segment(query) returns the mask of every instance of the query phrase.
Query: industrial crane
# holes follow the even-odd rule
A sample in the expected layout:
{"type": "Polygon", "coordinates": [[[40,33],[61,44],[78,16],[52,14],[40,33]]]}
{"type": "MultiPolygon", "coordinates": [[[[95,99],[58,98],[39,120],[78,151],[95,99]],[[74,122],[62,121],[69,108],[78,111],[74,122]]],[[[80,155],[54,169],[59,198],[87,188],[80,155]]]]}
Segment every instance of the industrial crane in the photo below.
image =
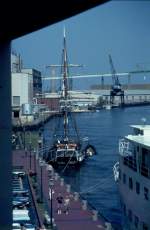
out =
{"type": "Polygon", "coordinates": [[[110,95],[110,103],[113,104],[114,102],[114,100],[115,96],[119,96],[121,101],[121,105],[125,104],[124,103],[124,91],[123,91],[117,75],[116,72],[115,68],[114,67],[111,55],[109,53],[109,60],[111,68],[112,80],[113,83],[111,88],[110,95]]]}

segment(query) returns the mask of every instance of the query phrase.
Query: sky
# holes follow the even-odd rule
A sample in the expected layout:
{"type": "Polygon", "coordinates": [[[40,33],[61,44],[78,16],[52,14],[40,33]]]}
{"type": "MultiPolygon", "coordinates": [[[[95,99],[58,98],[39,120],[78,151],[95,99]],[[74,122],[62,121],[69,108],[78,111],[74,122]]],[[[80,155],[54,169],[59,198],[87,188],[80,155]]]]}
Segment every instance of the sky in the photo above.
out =
{"type": "MultiPolygon", "coordinates": [[[[84,68],[74,68],[70,70],[72,74],[87,74],[110,73],[110,66],[108,56],[108,54],[111,54],[116,72],[122,72],[131,71],[137,69],[150,69],[150,1],[146,0],[140,1],[133,0],[125,1],[111,1],[89,10],[40,30],[12,41],[12,49],[19,53],[23,59],[24,67],[29,68],[36,68],[41,71],[45,75],[50,75],[50,70],[46,69],[45,66],[51,64],[61,64],[63,37],[63,28],[66,28],[67,49],[68,51],[69,63],[79,64],[83,64],[84,68]]],[[[86,79],[74,80],[74,88],[85,88],[93,84],[100,84],[100,78],[95,79],[87,78],[86,79]]],[[[133,75],[131,82],[150,82],[150,73],[145,75],[133,75]]],[[[119,82],[127,82],[127,78],[121,78],[119,82]]],[[[104,82],[110,82],[112,78],[107,78],[104,82]]]]}

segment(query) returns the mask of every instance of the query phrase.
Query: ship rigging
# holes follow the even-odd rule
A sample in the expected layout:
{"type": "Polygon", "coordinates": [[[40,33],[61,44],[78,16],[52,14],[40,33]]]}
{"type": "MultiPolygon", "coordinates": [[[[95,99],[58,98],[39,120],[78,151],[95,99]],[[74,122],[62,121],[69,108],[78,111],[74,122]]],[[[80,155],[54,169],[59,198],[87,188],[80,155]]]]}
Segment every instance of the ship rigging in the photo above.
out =
{"type": "Polygon", "coordinates": [[[88,139],[81,140],[79,136],[79,132],[76,123],[76,121],[72,112],[72,107],[71,103],[69,89],[70,91],[69,67],[67,54],[65,30],[64,29],[63,46],[63,50],[61,70],[63,78],[62,79],[62,85],[60,102],[60,109],[61,115],[58,119],[58,123],[55,130],[53,143],[51,148],[49,149],[48,153],[45,157],[46,161],[54,166],[63,165],[65,165],[65,169],[68,165],[80,165],[87,157],[92,156],[97,153],[94,147],[95,146],[90,145],[88,141],[88,139]]]}

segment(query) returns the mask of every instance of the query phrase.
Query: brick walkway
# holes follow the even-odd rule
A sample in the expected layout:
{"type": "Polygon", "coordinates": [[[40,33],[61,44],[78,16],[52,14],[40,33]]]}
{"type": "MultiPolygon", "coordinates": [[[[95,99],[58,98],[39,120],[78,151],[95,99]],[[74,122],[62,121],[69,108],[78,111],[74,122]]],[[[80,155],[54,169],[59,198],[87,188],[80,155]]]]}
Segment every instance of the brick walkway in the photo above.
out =
{"type": "MultiPolygon", "coordinates": [[[[53,190],[54,192],[52,201],[53,205],[53,216],[58,230],[91,230],[106,229],[105,221],[101,218],[97,219],[96,216],[96,211],[95,213],[87,207],[86,203],[79,198],[78,199],[78,194],[73,192],[70,192],[70,189],[68,185],[64,184],[63,179],[64,178],[60,178],[58,174],[54,172],[53,175],[53,183],[54,181],[53,190]],[[59,216],[57,213],[57,202],[56,198],[60,192],[64,198],[65,198],[67,194],[70,198],[70,207],[68,215],[67,215],[63,212],[59,216]]],[[[13,152],[13,165],[16,166],[20,166],[22,165],[26,171],[30,170],[30,165],[33,172],[36,170],[37,175],[37,179],[40,186],[41,176],[41,168],[39,165],[39,160],[32,156],[30,158],[30,154],[20,150],[18,150],[13,152]]],[[[49,193],[49,174],[47,169],[47,165],[42,166],[42,182],[43,194],[44,200],[47,204],[49,211],[51,210],[50,204],[49,193]]]]}

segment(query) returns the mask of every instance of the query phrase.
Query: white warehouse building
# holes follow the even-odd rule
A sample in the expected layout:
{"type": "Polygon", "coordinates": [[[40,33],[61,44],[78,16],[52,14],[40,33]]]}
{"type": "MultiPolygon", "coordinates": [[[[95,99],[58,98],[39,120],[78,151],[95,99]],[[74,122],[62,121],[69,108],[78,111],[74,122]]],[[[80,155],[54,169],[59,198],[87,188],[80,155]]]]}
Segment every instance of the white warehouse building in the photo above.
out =
{"type": "Polygon", "coordinates": [[[12,73],[12,105],[13,107],[20,106],[23,104],[28,103],[30,103],[29,104],[33,102],[33,75],[26,73],[12,73]]]}
{"type": "Polygon", "coordinates": [[[11,80],[12,104],[12,117],[20,117],[22,105],[27,104],[31,105],[34,103],[33,100],[37,93],[41,93],[42,91],[42,85],[41,72],[35,69],[23,68],[22,59],[21,61],[20,55],[12,54],[11,57],[11,80]]]}

